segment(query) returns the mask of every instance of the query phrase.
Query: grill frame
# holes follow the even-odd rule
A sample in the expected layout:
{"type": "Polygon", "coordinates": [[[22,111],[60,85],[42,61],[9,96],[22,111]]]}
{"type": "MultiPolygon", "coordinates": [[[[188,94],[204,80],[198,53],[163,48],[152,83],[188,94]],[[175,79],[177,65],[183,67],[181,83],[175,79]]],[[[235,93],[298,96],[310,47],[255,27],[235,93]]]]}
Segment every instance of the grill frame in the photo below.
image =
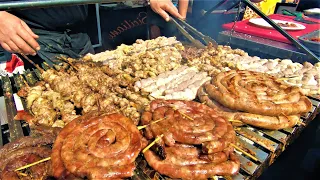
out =
{"type": "MultiPolygon", "coordinates": [[[[236,180],[245,179],[255,179],[259,177],[267,167],[269,167],[286,148],[289,145],[298,137],[305,127],[296,125],[295,127],[277,131],[271,131],[252,127],[248,125],[235,128],[237,137],[241,143],[240,146],[244,149],[255,153],[258,160],[257,162],[237,151],[236,151],[241,163],[240,173],[232,178],[236,180]]],[[[16,104],[16,100],[14,97],[14,93],[22,87],[26,85],[26,83],[30,86],[41,80],[41,75],[39,70],[35,69],[31,70],[27,69],[24,74],[18,74],[11,77],[6,76],[1,78],[0,83],[1,90],[3,90],[3,97],[0,97],[0,102],[5,102],[5,105],[0,106],[1,123],[0,134],[0,147],[4,144],[22,136],[29,136],[30,130],[27,123],[22,121],[21,122],[13,120],[14,115],[17,113],[16,104]]],[[[131,178],[135,180],[148,178],[155,179],[169,179],[164,177],[150,168],[142,157],[143,156],[139,156],[136,162],[137,164],[137,169],[135,175],[131,178]]],[[[307,125],[320,113],[320,99],[309,97],[313,105],[312,111],[301,117],[301,121],[307,125]]],[[[42,64],[42,68],[46,70],[51,67],[45,64],[42,64]]],[[[26,110],[26,103],[21,99],[23,108],[26,110]]],[[[228,177],[216,177],[219,179],[228,179],[228,177]]]]}

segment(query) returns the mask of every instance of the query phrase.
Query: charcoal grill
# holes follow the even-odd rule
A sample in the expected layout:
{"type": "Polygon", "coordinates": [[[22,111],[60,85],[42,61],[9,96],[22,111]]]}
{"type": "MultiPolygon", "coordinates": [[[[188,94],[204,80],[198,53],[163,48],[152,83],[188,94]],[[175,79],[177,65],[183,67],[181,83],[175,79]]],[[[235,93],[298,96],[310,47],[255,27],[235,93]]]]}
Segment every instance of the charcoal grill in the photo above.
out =
{"type": "MultiPolygon", "coordinates": [[[[275,160],[286,148],[290,144],[296,139],[304,128],[304,126],[296,126],[292,128],[287,128],[282,130],[276,131],[265,130],[252,127],[247,125],[235,129],[237,133],[238,145],[251,154],[252,154],[258,159],[256,161],[236,150],[236,152],[241,162],[241,168],[239,174],[231,178],[236,180],[249,179],[256,179],[263,171],[267,167],[272,164],[275,160]]],[[[0,92],[2,95],[0,98],[0,118],[1,122],[0,135],[0,147],[20,137],[29,135],[30,130],[27,123],[22,121],[14,121],[13,118],[16,113],[25,109],[26,106],[24,101],[15,94],[21,87],[28,85],[32,86],[41,79],[41,74],[36,68],[31,70],[27,70],[23,75],[19,74],[12,77],[2,77],[0,83],[1,87],[0,92]]],[[[141,156],[136,161],[138,165],[135,175],[132,179],[147,179],[152,176],[152,179],[169,179],[162,176],[148,167],[146,162],[141,156]]],[[[309,97],[313,105],[312,110],[301,117],[301,121],[307,125],[316,117],[320,110],[320,99],[309,97]]],[[[215,177],[218,179],[228,179],[228,177],[215,177]]],[[[50,68],[44,64],[41,66],[45,69],[50,68]]]]}

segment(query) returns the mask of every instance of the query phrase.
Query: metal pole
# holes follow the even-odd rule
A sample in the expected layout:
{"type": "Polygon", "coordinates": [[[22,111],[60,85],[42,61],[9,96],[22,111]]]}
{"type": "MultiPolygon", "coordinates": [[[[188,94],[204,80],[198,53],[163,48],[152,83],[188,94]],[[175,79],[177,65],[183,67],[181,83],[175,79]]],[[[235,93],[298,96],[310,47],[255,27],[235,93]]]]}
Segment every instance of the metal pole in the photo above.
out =
{"type": "Polygon", "coordinates": [[[195,21],[195,23],[196,21],[195,26],[197,25],[205,19],[206,19],[206,17],[210,15],[212,11],[216,10],[218,8],[228,0],[223,0],[221,1],[213,7],[209,9],[206,13],[195,21]]]}
{"type": "Polygon", "coordinates": [[[122,2],[124,1],[122,0],[32,0],[28,1],[24,0],[25,1],[13,1],[1,2],[0,5],[0,11],[3,10],[12,10],[23,9],[38,8],[42,8],[58,6],[78,5],[87,4],[105,3],[122,2]]]}
{"type": "Polygon", "coordinates": [[[96,14],[97,26],[98,40],[98,44],[94,44],[93,47],[94,48],[101,47],[102,45],[102,41],[101,28],[100,13],[100,6],[99,4],[95,4],[96,14]]]}
{"type": "Polygon", "coordinates": [[[256,7],[250,2],[247,0],[242,0],[245,4],[255,12],[262,18],[266,21],[275,29],[279,32],[289,40],[299,49],[305,52],[306,54],[315,59],[318,61],[320,61],[319,57],[318,57],[306,47],[305,46],[295,39],[278,25],[256,7]]]}

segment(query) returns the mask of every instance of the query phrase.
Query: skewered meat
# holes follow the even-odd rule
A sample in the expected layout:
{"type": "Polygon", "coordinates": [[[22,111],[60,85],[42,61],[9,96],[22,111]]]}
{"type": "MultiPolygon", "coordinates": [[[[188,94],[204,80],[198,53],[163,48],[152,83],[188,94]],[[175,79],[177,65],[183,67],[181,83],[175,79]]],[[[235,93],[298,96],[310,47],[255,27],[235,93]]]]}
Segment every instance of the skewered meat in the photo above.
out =
{"type": "MultiPolygon", "coordinates": [[[[319,63],[313,64],[306,62],[302,64],[298,63],[295,63],[290,60],[286,59],[282,60],[278,59],[261,59],[258,57],[252,57],[247,55],[245,56],[239,56],[230,51],[229,50],[227,55],[223,55],[219,58],[219,62],[222,64],[232,68],[232,69],[243,70],[247,70],[251,71],[267,73],[271,75],[275,76],[279,78],[284,78],[284,82],[290,85],[297,86],[302,88],[302,92],[306,95],[315,96],[320,96],[320,91],[317,89],[320,89],[320,83],[318,83],[319,76],[320,72],[320,68],[317,67],[319,63]],[[305,76],[310,76],[311,74],[316,81],[307,81],[305,76]],[[289,77],[288,80],[284,77],[289,77]],[[292,80],[291,77],[295,77],[292,80]]],[[[218,54],[224,54],[223,52],[218,54]]]]}
{"type": "Polygon", "coordinates": [[[78,118],[69,123],[61,132],[58,136],[53,147],[53,152],[51,156],[54,176],[60,178],[71,175],[82,178],[86,177],[90,179],[118,179],[131,177],[135,168],[134,162],[142,148],[142,140],[139,131],[131,120],[119,114],[103,115],[99,116],[95,111],[94,113],[89,113],[78,118]]]}
{"type": "Polygon", "coordinates": [[[134,83],[134,81],[144,78],[153,77],[163,72],[178,68],[180,66],[182,57],[179,51],[184,48],[181,43],[177,41],[174,37],[172,38],[159,37],[159,38],[152,40],[142,41],[138,41],[134,44],[130,46],[124,45],[119,46],[116,51],[108,51],[94,55],[90,55],[94,61],[107,60],[103,63],[107,66],[106,74],[115,76],[123,81],[128,81],[125,83],[134,83]],[[109,73],[111,69],[112,73],[109,73]]]}
{"type": "Polygon", "coordinates": [[[183,66],[173,71],[168,71],[159,75],[159,76],[153,78],[143,79],[135,83],[135,87],[136,91],[142,90],[140,91],[144,93],[148,93],[152,99],[156,98],[159,99],[172,99],[189,100],[193,100],[196,96],[197,89],[205,82],[212,79],[206,75],[208,74],[204,72],[199,72],[196,68],[192,67],[183,66]]]}
{"type": "Polygon", "coordinates": [[[183,58],[186,62],[188,66],[196,67],[201,71],[206,72],[211,76],[216,74],[222,71],[225,71],[229,69],[227,67],[227,69],[223,67],[218,56],[222,53],[220,51],[224,48],[220,45],[216,50],[211,43],[204,49],[200,49],[193,47],[185,47],[184,51],[181,52],[183,58]]]}
{"type": "MultiPolygon", "coordinates": [[[[282,129],[292,127],[297,124],[300,119],[300,115],[283,116],[285,115],[274,116],[270,116],[240,112],[234,111],[221,105],[221,104],[210,98],[205,90],[203,86],[199,88],[198,92],[198,96],[200,101],[205,103],[210,107],[216,110],[219,115],[229,120],[233,120],[242,121],[243,123],[262,128],[274,130],[282,129]]],[[[243,125],[241,124],[236,124],[235,122],[235,125],[243,125]]]]}
{"type": "MultiPolygon", "coordinates": [[[[43,72],[43,78],[50,86],[48,91],[40,91],[37,95],[38,101],[32,100],[33,105],[35,112],[40,112],[41,116],[37,116],[39,113],[33,119],[37,122],[62,127],[71,120],[78,116],[75,112],[75,106],[82,109],[83,113],[89,113],[87,112],[98,110],[110,113],[120,112],[134,120],[137,125],[139,123],[140,115],[139,111],[143,110],[145,105],[149,103],[147,99],[125,89],[119,87],[120,82],[116,79],[114,79],[103,73],[102,70],[97,67],[97,64],[88,64],[90,63],[80,64],[76,63],[73,67],[77,68],[77,73],[71,72],[58,72],[52,69],[43,72]],[[122,98],[124,97],[129,99],[128,103],[124,102],[126,99],[122,98]],[[62,119],[56,119],[61,116],[62,119]],[[55,111],[59,109],[59,113],[55,111]]],[[[21,116],[19,117],[27,117],[30,121],[30,116],[21,116]]]]}
{"type": "Polygon", "coordinates": [[[77,108],[83,108],[84,113],[88,112],[92,110],[93,111],[98,109],[97,104],[98,99],[102,96],[98,94],[93,93],[88,87],[81,83],[81,82],[78,77],[74,74],[62,72],[57,72],[52,69],[43,72],[42,76],[44,80],[48,83],[53,90],[60,93],[61,95],[67,99],[71,100],[77,108]]]}
{"type": "Polygon", "coordinates": [[[73,119],[77,117],[75,109],[73,104],[69,101],[64,99],[61,94],[54,91],[48,86],[43,82],[35,86],[27,89],[22,89],[22,91],[26,93],[27,107],[32,115],[25,112],[19,112],[15,118],[17,120],[23,120],[27,121],[31,125],[35,124],[37,125],[41,124],[42,125],[57,127],[62,127],[73,119]],[[61,115],[61,120],[60,118],[61,115]]]}
{"type": "Polygon", "coordinates": [[[44,158],[49,157],[51,153],[51,148],[46,145],[51,145],[55,138],[53,135],[45,135],[39,136],[34,137],[23,137],[2,147],[0,150],[0,179],[8,179],[12,180],[17,179],[42,179],[51,175],[51,163],[48,161],[34,166],[28,169],[28,171],[23,173],[28,175],[25,177],[20,175],[20,173],[15,171],[16,169],[28,164],[35,162],[44,158]]]}
{"type": "Polygon", "coordinates": [[[149,165],[159,172],[172,178],[193,179],[206,179],[215,175],[233,175],[239,171],[240,163],[229,144],[235,142],[235,133],[231,124],[224,119],[216,115],[214,110],[202,104],[190,101],[164,100],[156,100],[151,103],[151,110],[144,112],[142,119],[142,125],[151,124],[145,130],[145,135],[148,140],[163,135],[163,140],[165,145],[164,150],[166,155],[164,160],[151,150],[147,150],[144,155],[149,165]],[[162,120],[156,123],[151,123],[158,120],[162,120]],[[197,147],[201,144],[201,148],[197,147]]]}
{"type": "Polygon", "coordinates": [[[167,37],[159,37],[155,39],[143,41],[144,40],[138,39],[135,44],[130,45],[126,45],[122,44],[123,45],[118,46],[116,50],[102,52],[94,55],[90,54],[86,55],[85,59],[89,59],[95,62],[112,60],[113,59],[118,59],[126,55],[128,55],[146,52],[147,50],[149,51],[153,49],[159,48],[167,46],[174,46],[178,48],[183,48],[182,44],[178,41],[177,41],[175,37],[165,38],[167,37]]]}
{"type": "Polygon", "coordinates": [[[291,87],[277,81],[274,77],[260,73],[247,71],[228,71],[217,75],[211,82],[204,85],[206,91],[210,97],[224,106],[231,109],[241,111],[257,114],[270,116],[287,115],[295,115],[309,112],[312,107],[312,104],[308,98],[303,95],[298,87],[291,87]]]}
{"type": "MultiPolygon", "coordinates": [[[[90,89],[103,97],[95,98],[93,97],[91,102],[95,102],[94,99],[107,98],[99,101],[101,108],[105,108],[102,110],[113,109],[115,110],[106,112],[112,112],[121,111],[125,115],[132,119],[138,125],[140,116],[136,106],[144,107],[149,101],[142,97],[136,94],[134,94],[128,90],[119,87],[120,81],[116,79],[112,78],[105,74],[103,72],[101,69],[95,66],[91,67],[81,64],[77,64],[78,69],[77,74],[81,82],[91,88],[90,89]],[[126,104],[126,108],[123,108],[123,105],[120,105],[120,102],[116,102],[116,98],[110,98],[114,93],[118,93],[131,101],[126,104]],[[111,104],[119,104],[120,108],[118,109],[111,104]],[[114,102],[107,103],[105,107],[106,101],[112,101],[114,102]]],[[[118,97],[117,99],[123,99],[118,97]]],[[[89,111],[84,111],[87,112],[89,111]]]]}

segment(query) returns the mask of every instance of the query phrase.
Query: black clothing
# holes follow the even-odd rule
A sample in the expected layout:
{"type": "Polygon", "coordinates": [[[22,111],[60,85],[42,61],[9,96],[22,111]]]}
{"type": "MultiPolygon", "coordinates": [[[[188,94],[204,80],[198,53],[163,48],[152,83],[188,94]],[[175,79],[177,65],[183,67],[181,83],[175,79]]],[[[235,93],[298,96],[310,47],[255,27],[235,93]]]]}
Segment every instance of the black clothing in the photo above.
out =
{"type": "MultiPolygon", "coordinates": [[[[79,6],[72,6],[58,7],[34,9],[20,10],[10,11],[8,12],[18,17],[27,23],[34,33],[40,37],[37,40],[41,48],[41,50],[37,52],[39,61],[45,60],[48,64],[52,64],[52,62],[56,60],[56,57],[63,56],[74,58],[78,58],[82,55],[89,53],[94,53],[94,52],[89,36],[83,31],[85,21],[88,15],[88,5],[83,5],[79,6]]],[[[0,61],[4,61],[9,60],[8,57],[11,57],[10,53],[6,52],[0,47],[0,61]]],[[[0,0],[2,2],[5,0],[0,0]]]]}
{"type": "Polygon", "coordinates": [[[50,31],[38,29],[33,29],[33,32],[39,36],[39,40],[38,38],[37,41],[42,49],[38,52],[39,57],[44,60],[49,64],[53,64],[51,63],[56,60],[56,57],[63,56],[74,58],[79,58],[84,55],[88,53],[94,53],[94,51],[89,37],[86,33],[82,33],[70,34],[67,32],[60,32],[50,31]]]}
{"type": "MultiPolygon", "coordinates": [[[[74,29],[83,23],[86,19],[88,15],[88,5],[82,5],[80,6],[73,6],[57,7],[47,8],[31,9],[21,10],[7,11],[10,13],[15,15],[23,20],[32,28],[43,29],[53,31],[63,31],[67,29],[74,29]]],[[[4,2],[8,0],[0,0],[0,2],[4,2]]],[[[10,0],[13,1],[20,1],[18,0],[10,0]]]]}

